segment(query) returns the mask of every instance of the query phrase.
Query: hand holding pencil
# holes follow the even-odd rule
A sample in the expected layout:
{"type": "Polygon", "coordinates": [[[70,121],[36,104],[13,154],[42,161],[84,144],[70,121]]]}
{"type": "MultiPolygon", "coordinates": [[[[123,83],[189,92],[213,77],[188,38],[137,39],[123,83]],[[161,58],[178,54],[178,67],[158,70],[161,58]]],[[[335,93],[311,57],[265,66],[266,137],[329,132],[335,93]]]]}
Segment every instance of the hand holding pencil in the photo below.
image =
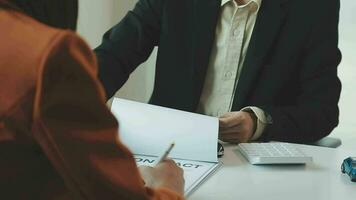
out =
{"type": "Polygon", "coordinates": [[[179,167],[177,165],[173,160],[167,159],[169,154],[175,145],[173,142],[164,153],[156,161],[154,167],[142,166],[139,167],[140,172],[143,179],[145,183],[145,186],[149,187],[156,188],[164,187],[172,190],[182,195],[183,197],[184,191],[184,185],[183,170],[179,167]]]}
{"type": "Polygon", "coordinates": [[[165,151],[163,155],[158,158],[155,163],[157,165],[163,161],[167,159],[169,154],[175,145],[174,141],[173,144],[172,142],[166,151],[165,151]]]}

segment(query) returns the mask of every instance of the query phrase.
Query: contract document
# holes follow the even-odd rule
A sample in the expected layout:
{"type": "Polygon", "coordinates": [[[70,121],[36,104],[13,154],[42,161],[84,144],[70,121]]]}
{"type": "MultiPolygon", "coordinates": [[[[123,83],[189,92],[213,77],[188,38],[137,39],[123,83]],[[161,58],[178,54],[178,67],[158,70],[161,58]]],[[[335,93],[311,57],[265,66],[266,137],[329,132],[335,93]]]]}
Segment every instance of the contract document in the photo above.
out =
{"type": "Polygon", "coordinates": [[[218,118],[157,106],[116,98],[114,98],[112,105],[111,110],[119,122],[119,136],[121,140],[131,151],[134,155],[137,165],[144,165],[153,166],[158,158],[164,153],[170,143],[174,142],[175,146],[168,157],[172,159],[184,170],[185,186],[185,197],[189,196],[207,177],[215,172],[220,165],[217,155],[218,136],[219,124],[218,118]]]}

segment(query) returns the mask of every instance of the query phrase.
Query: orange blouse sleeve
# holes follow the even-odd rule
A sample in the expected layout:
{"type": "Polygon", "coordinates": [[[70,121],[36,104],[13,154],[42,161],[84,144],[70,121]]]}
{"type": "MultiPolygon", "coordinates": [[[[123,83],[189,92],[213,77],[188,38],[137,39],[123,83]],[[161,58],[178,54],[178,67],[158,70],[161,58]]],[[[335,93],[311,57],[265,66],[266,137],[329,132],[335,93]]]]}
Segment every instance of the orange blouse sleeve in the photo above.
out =
{"type": "Polygon", "coordinates": [[[61,32],[52,42],[49,53],[43,59],[43,67],[40,71],[37,83],[33,117],[34,123],[32,132],[35,139],[39,144],[72,193],[74,199],[142,199],[159,200],[184,199],[174,192],[164,188],[154,189],[145,187],[138,171],[132,155],[129,151],[118,139],[118,123],[106,106],[104,92],[96,77],[97,67],[95,56],[86,44],[72,32],[61,32]]]}

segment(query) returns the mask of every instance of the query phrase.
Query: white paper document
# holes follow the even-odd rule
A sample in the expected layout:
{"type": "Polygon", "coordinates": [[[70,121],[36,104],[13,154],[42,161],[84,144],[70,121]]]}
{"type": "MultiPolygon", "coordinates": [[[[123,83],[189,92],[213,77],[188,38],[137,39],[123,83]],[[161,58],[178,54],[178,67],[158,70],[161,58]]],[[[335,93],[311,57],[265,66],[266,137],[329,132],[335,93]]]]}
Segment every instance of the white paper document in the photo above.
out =
{"type": "Polygon", "coordinates": [[[137,165],[148,165],[152,166],[157,157],[161,156],[171,143],[175,141],[175,146],[171,152],[169,157],[174,159],[179,166],[183,168],[185,181],[185,196],[188,196],[204,179],[218,168],[217,150],[218,134],[219,125],[218,118],[211,117],[163,107],[114,98],[112,105],[111,110],[120,123],[119,128],[121,141],[130,149],[135,156],[137,165]]]}
{"type": "MultiPolygon", "coordinates": [[[[185,196],[187,196],[193,192],[196,187],[200,185],[206,178],[217,170],[219,166],[219,164],[214,162],[205,162],[193,161],[177,159],[173,159],[176,163],[176,164],[182,168],[184,172],[185,188],[184,187],[185,196]]],[[[138,166],[142,165],[153,166],[156,161],[157,157],[146,156],[140,155],[134,155],[135,159],[138,166]]]]}

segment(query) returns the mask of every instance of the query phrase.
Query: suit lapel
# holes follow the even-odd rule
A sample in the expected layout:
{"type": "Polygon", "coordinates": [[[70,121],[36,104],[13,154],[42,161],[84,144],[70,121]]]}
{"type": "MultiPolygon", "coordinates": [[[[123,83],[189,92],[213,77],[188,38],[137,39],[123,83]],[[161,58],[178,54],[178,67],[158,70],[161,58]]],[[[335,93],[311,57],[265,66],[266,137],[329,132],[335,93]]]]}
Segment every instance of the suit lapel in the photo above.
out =
{"type": "Polygon", "coordinates": [[[194,11],[193,15],[194,25],[192,29],[193,39],[192,41],[193,45],[193,56],[192,54],[193,66],[192,76],[193,82],[193,96],[195,107],[198,104],[202,90],[205,80],[210,54],[215,37],[215,32],[218,16],[220,9],[221,0],[193,0],[194,11]]]}
{"type": "Polygon", "coordinates": [[[282,3],[287,0],[263,0],[260,9],[256,22],[247,53],[245,61],[238,84],[236,94],[234,98],[233,110],[238,110],[242,108],[247,97],[252,89],[253,84],[256,80],[260,69],[266,56],[277,36],[280,30],[285,15],[285,11],[282,6],[282,3]]]}

